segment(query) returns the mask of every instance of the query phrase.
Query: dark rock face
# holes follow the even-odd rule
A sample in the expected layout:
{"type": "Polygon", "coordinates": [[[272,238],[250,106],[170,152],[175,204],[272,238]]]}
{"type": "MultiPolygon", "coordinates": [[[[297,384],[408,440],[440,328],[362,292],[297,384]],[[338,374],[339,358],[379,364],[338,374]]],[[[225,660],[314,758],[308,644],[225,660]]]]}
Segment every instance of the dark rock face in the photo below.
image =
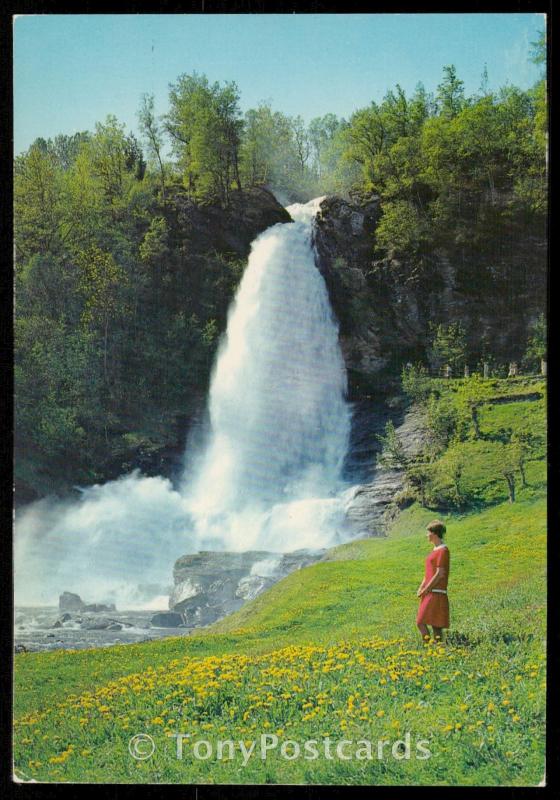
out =
{"type": "Polygon", "coordinates": [[[291,572],[316,562],[323,556],[325,550],[302,550],[286,554],[265,551],[229,552],[200,552],[196,554],[182,556],[175,564],[173,573],[175,586],[169,601],[169,608],[183,616],[186,625],[195,627],[207,625],[231,613],[291,572]]]}
{"type": "Polygon", "coordinates": [[[426,259],[421,272],[393,259],[374,261],[375,231],[381,211],[379,198],[374,196],[363,202],[348,202],[336,197],[328,197],[321,204],[314,235],[318,267],[325,278],[333,310],[340,324],[340,342],[348,372],[351,396],[358,399],[369,392],[383,391],[388,376],[399,371],[403,361],[425,359],[429,335],[429,323],[461,322],[465,327],[472,352],[476,352],[483,337],[488,341],[493,352],[505,361],[518,359],[523,352],[529,327],[545,307],[546,283],[546,235],[537,238],[517,229],[504,242],[504,236],[486,243],[484,252],[477,253],[471,243],[455,247],[453,252],[436,250],[426,259]]]}
{"type": "Polygon", "coordinates": [[[248,188],[241,193],[233,191],[231,195],[230,205],[225,209],[218,205],[208,205],[204,206],[196,204],[185,195],[176,195],[173,200],[178,225],[182,235],[196,253],[214,250],[234,253],[243,258],[248,256],[252,241],[267,228],[277,223],[291,222],[291,217],[270,192],[262,188],[248,188]]]}
{"type": "Polygon", "coordinates": [[[154,615],[151,620],[151,625],[155,627],[177,627],[182,626],[184,621],[182,615],[179,613],[169,611],[171,612],[163,612],[155,614],[154,615]]]}
{"type": "MultiPolygon", "coordinates": [[[[389,411],[370,411],[370,417],[361,423],[363,427],[370,435],[368,449],[364,443],[364,454],[369,453],[370,475],[361,483],[356,485],[354,492],[346,508],[346,519],[357,535],[366,536],[375,536],[384,535],[391,516],[395,495],[404,487],[404,474],[402,470],[391,469],[375,464],[376,455],[380,450],[380,443],[374,439],[376,432],[380,432],[381,425],[389,416],[389,411]]],[[[390,417],[396,425],[395,429],[406,454],[413,457],[421,450],[425,442],[425,436],[422,415],[418,409],[413,407],[402,413],[402,417],[394,416],[390,417]]]]}

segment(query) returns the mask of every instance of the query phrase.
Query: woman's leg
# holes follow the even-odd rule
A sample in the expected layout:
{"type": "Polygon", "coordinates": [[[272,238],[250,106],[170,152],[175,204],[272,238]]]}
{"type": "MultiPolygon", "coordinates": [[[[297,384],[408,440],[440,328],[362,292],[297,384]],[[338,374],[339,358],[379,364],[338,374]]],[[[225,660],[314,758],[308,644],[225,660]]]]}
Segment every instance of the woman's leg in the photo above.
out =
{"type": "Polygon", "coordinates": [[[425,641],[430,638],[429,631],[429,630],[426,624],[422,623],[418,623],[417,625],[418,629],[420,632],[423,640],[425,641]]]}
{"type": "Polygon", "coordinates": [[[433,626],[433,636],[434,640],[442,642],[443,640],[443,628],[440,628],[433,626]]]}

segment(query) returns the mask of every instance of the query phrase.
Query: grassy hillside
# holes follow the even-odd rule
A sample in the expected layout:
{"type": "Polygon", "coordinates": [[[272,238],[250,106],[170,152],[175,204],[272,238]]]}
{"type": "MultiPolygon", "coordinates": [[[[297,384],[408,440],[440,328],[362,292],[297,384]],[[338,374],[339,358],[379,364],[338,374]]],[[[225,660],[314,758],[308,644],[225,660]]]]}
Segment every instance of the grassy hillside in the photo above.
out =
{"type": "MultiPolygon", "coordinates": [[[[515,504],[507,502],[507,487],[487,468],[489,440],[466,440],[452,446],[469,448],[469,468],[478,496],[469,509],[445,513],[451,557],[450,587],[451,627],[445,646],[422,646],[415,629],[416,593],[428,549],[423,528],[436,513],[415,503],[401,513],[387,538],[355,541],[330,551],[328,560],[292,574],[229,617],[191,637],[88,651],[17,655],[16,660],[16,769],[22,779],[139,782],[535,785],[542,779],[544,768],[544,725],[546,517],[544,444],[540,440],[525,468],[529,486],[518,490],[515,504]],[[152,736],[156,750],[150,759],[136,760],[128,750],[130,736],[142,732],[152,736]],[[207,739],[214,749],[207,761],[193,757],[192,742],[207,739]],[[301,745],[301,756],[288,761],[279,749],[288,739],[301,745]],[[232,758],[216,759],[217,740],[236,742],[232,758]],[[335,753],[338,741],[349,740],[341,751],[352,758],[328,757],[322,747],[327,736],[335,753]],[[178,760],[173,732],[186,733],[183,758],[178,760]],[[244,765],[240,741],[248,748],[252,740],[258,743],[244,765]],[[265,760],[260,757],[261,734],[272,747],[265,760]],[[318,741],[318,757],[303,747],[307,740],[318,741]]],[[[482,432],[490,438],[506,426],[516,430],[528,425],[544,438],[544,405],[539,399],[483,407],[480,416],[482,432]]]]}

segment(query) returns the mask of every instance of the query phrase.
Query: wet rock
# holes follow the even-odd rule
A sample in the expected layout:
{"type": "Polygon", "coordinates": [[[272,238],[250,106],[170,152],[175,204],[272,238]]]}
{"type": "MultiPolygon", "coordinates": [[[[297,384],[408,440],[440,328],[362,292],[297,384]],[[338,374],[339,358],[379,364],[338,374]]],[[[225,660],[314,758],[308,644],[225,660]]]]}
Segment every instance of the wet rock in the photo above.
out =
{"type": "Polygon", "coordinates": [[[242,578],[239,582],[235,592],[235,596],[245,601],[252,600],[259,594],[274,583],[274,579],[254,575],[250,575],[242,578]]]}
{"type": "Polygon", "coordinates": [[[253,599],[279,580],[295,570],[309,565],[320,559],[325,551],[303,550],[285,554],[266,551],[228,552],[213,552],[207,551],[186,555],[177,560],[174,567],[175,586],[169,601],[170,609],[182,614],[188,627],[205,626],[237,610],[246,602],[253,599]]]}
{"type": "Polygon", "coordinates": [[[182,615],[177,612],[170,611],[166,612],[161,612],[154,615],[151,619],[151,625],[154,627],[179,627],[184,621],[182,615]]]}
{"type": "MultiPolygon", "coordinates": [[[[405,481],[404,471],[375,465],[380,449],[380,442],[375,443],[376,433],[379,429],[378,423],[388,418],[382,413],[375,421],[370,420],[369,432],[374,434],[370,442],[371,476],[367,481],[357,485],[347,503],[345,511],[347,521],[356,533],[365,536],[375,536],[384,535],[393,510],[395,495],[403,489],[405,481]]],[[[401,441],[406,455],[411,458],[419,454],[426,442],[426,435],[423,412],[414,406],[405,411],[402,417],[392,416],[398,422],[394,430],[401,441]]]]}
{"type": "Polygon", "coordinates": [[[105,630],[112,624],[112,620],[102,617],[96,618],[85,618],[80,627],[85,630],[105,630]]]}
{"type": "Polygon", "coordinates": [[[59,610],[67,612],[74,612],[78,611],[82,612],[97,613],[115,612],[116,608],[114,604],[91,603],[89,604],[83,601],[81,597],[77,594],[64,591],[59,598],[59,610]]]}
{"type": "Polygon", "coordinates": [[[84,609],[85,604],[79,595],[64,591],[59,598],[59,609],[62,611],[80,611],[84,609]]]}

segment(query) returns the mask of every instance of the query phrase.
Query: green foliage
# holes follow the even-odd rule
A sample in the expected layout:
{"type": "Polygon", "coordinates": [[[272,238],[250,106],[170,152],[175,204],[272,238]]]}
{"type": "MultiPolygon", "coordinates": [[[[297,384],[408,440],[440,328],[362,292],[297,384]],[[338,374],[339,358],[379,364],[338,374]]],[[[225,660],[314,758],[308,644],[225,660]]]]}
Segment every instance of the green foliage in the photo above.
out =
{"type": "Polygon", "coordinates": [[[457,390],[457,407],[464,420],[469,418],[473,428],[472,432],[475,438],[481,438],[481,433],[478,416],[478,410],[481,404],[490,398],[493,393],[493,388],[490,382],[476,374],[474,374],[468,378],[465,378],[460,384],[457,390]]]}
{"type": "Polygon", "coordinates": [[[460,414],[454,399],[446,393],[439,397],[434,394],[430,396],[427,404],[425,421],[430,449],[436,453],[442,452],[459,433],[461,429],[460,414]]]}
{"type": "Polygon", "coordinates": [[[377,438],[382,446],[382,450],[376,462],[382,466],[394,469],[403,468],[409,462],[402,442],[397,435],[393,422],[389,420],[386,425],[384,434],[378,434],[377,438]]]}
{"type": "Polygon", "coordinates": [[[540,368],[540,363],[541,359],[546,359],[547,351],[547,336],[546,321],[544,313],[541,313],[532,326],[531,334],[528,340],[524,361],[532,367],[540,368]]]}
{"type": "Polygon", "coordinates": [[[427,227],[426,222],[415,205],[411,202],[406,200],[396,200],[391,202],[386,202],[383,207],[383,215],[376,229],[376,242],[379,247],[386,250],[390,257],[400,258],[415,257],[422,253],[427,227]]]}
{"type": "Polygon", "coordinates": [[[401,374],[401,382],[402,388],[408,398],[414,402],[421,403],[427,400],[432,391],[432,385],[428,370],[423,364],[418,364],[407,366],[403,366],[401,374]]]}
{"type": "Polygon", "coordinates": [[[431,344],[429,350],[429,355],[431,363],[434,368],[439,369],[445,365],[449,365],[455,375],[462,373],[464,366],[467,362],[467,349],[466,332],[461,323],[452,323],[448,325],[438,324],[431,324],[431,344]]]}
{"type": "Polygon", "coordinates": [[[147,264],[156,264],[164,259],[169,252],[168,245],[168,240],[169,232],[166,220],[162,217],[155,217],[150,221],[150,225],[144,236],[139,248],[139,254],[142,261],[147,264]]]}
{"type": "Polygon", "coordinates": [[[227,206],[233,182],[241,189],[239,170],[239,154],[241,134],[243,125],[239,107],[239,92],[234,82],[210,84],[205,76],[194,73],[190,75],[182,74],[170,88],[170,108],[165,120],[165,127],[172,140],[173,148],[184,176],[184,184],[192,196],[201,200],[220,200],[227,206]]]}
{"type": "Polygon", "coordinates": [[[165,204],[166,181],[166,169],[164,165],[162,153],[164,145],[162,130],[160,121],[155,117],[155,103],[153,95],[144,94],[141,100],[141,104],[138,113],[138,118],[141,132],[146,142],[149,155],[157,162],[160,174],[162,203],[165,204]]]}
{"type": "Polygon", "coordinates": [[[464,94],[464,82],[458,78],[455,65],[448,65],[443,68],[444,76],[442,83],[438,85],[438,90],[437,99],[444,117],[451,118],[457,115],[463,107],[465,101],[464,94]]]}

